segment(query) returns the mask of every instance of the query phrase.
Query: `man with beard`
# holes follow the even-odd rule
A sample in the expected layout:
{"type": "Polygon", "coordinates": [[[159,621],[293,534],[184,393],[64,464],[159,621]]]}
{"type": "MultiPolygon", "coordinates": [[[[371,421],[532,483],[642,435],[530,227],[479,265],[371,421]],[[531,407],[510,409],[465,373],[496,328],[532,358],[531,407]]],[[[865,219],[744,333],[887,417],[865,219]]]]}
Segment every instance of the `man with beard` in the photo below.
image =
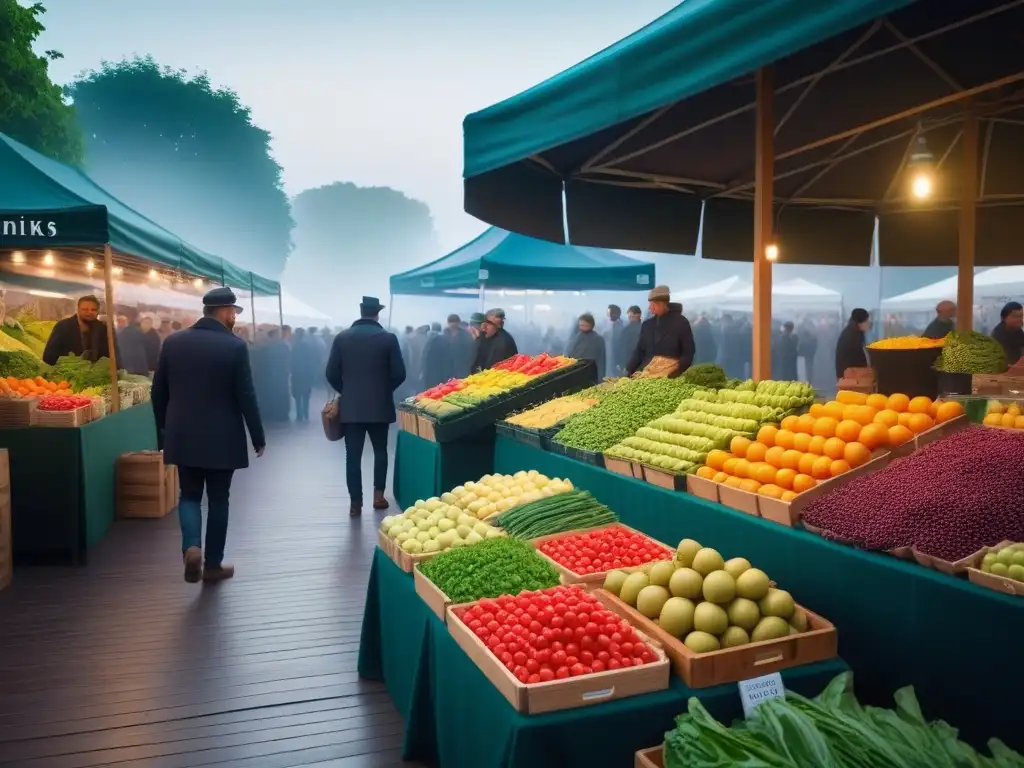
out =
{"type": "MultiPolygon", "coordinates": [[[[58,321],[54,326],[43,352],[42,358],[45,363],[53,366],[60,357],[74,354],[94,362],[100,358],[109,356],[109,347],[106,323],[98,319],[100,302],[95,296],[87,295],[78,300],[76,314],[58,321]]],[[[115,353],[117,348],[115,339],[115,353]]]]}
{"type": "Polygon", "coordinates": [[[478,340],[473,367],[473,372],[489,369],[496,364],[517,354],[517,350],[514,338],[503,329],[504,311],[500,309],[493,309],[488,312],[481,326],[481,336],[478,340]]]}
{"type": "Polygon", "coordinates": [[[179,510],[185,578],[188,583],[217,581],[233,577],[234,567],[223,562],[229,511],[229,494],[234,471],[249,466],[246,427],[257,458],[263,455],[266,442],[256,397],[247,344],[232,333],[236,317],[242,310],[230,288],[216,288],[203,296],[204,315],[190,328],[168,337],[163,345],[152,388],[152,401],[159,443],[166,463],[177,466],[181,491],[179,510]],[[202,500],[205,489],[208,500],[205,560],[202,545],[202,500]]]}

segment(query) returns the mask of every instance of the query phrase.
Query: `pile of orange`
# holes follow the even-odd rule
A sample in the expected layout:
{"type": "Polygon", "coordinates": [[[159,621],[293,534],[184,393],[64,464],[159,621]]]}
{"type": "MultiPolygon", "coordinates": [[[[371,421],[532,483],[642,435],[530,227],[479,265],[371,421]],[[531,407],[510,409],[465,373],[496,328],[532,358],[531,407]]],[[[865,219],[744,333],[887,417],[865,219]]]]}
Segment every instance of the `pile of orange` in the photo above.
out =
{"type": "Polygon", "coordinates": [[[899,394],[889,396],[840,391],[835,401],[812,405],[808,414],[788,416],[778,425],[763,425],[754,440],[740,436],[733,438],[728,451],[713,451],[708,454],[705,465],[696,471],[698,476],[736,488],[788,501],[822,481],[833,478],[869,462],[874,451],[902,445],[916,434],[963,414],[962,406],[956,402],[933,402],[927,397],[910,398],[899,394]]]}
{"type": "Polygon", "coordinates": [[[0,377],[0,397],[31,397],[66,392],[70,394],[70,385],[66,380],[58,383],[48,381],[40,377],[21,379],[10,377],[0,377]]]}

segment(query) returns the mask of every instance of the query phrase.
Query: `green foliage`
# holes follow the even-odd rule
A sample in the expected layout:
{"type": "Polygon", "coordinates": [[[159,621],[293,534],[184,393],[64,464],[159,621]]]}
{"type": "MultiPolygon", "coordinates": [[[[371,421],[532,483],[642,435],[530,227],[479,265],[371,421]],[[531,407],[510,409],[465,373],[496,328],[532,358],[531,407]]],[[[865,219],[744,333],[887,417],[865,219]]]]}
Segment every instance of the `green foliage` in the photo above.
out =
{"type": "Polygon", "coordinates": [[[85,137],[86,168],[92,177],[110,192],[187,241],[211,253],[274,280],[282,273],[290,249],[292,221],[289,202],[281,185],[281,169],[270,153],[271,134],[253,123],[251,113],[232,90],[213,87],[206,73],[196,75],[165,67],[148,57],[103,64],[99,70],[82,73],[66,91],[72,97],[85,137]]]}
{"type": "Polygon", "coordinates": [[[7,377],[12,376],[19,379],[34,378],[46,372],[48,368],[41,360],[26,352],[18,351],[0,351],[0,377],[7,377]]]}
{"type": "Polygon", "coordinates": [[[431,581],[454,603],[462,603],[505,595],[517,595],[524,590],[538,590],[559,585],[559,575],[550,564],[539,555],[529,543],[504,537],[479,542],[473,545],[446,551],[419,565],[421,573],[431,581]]]}
{"type": "Polygon", "coordinates": [[[48,71],[48,61],[62,57],[58,51],[47,51],[41,57],[32,50],[33,43],[45,29],[39,19],[46,10],[41,2],[25,8],[16,0],[0,0],[0,131],[42,153],[64,163],[81,164],[83,152],[83,139],[72,107],[64,103],[60,87],[51,82],[48,71]]]}

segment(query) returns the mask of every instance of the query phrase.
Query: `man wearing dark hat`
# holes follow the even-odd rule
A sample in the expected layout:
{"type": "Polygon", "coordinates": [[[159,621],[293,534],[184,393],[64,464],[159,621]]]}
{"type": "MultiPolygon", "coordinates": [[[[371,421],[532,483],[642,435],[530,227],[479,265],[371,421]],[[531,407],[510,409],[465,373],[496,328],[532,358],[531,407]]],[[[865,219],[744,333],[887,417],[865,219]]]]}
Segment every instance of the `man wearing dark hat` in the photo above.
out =
{"type": "Polygon", "coordinates": [[[242,312],[231,289],[218,287],[203,296],[203,317],[192,326],[165,339],[153,383],[151,397],[159,439],[166,463],[177,466],[181,493],[179,507],[185,580],[191,583],[231,578],[235,569],[223,561],[228,521],[230,487],[234,471],[249,466],[246,427],[257,457],[262,456],[266,443],[254,387],[247,343],[233,334],[236,315],[242,312]],[[208,500],[205,561],[203,556],[201,500],[205,489],[208,500]]]}
{"type": "Polygon", "coordinates": [[[626,374],[630,375],[644,368],[655,356],[670,358],[678,361],[677,374],[685,371],[692,364],[695,352],[695,347],[692,329],[687,319],[682,315],[682,304],[670,302],[670,289],[666,286],[657,286],[649,292],[649,310],[652,316],[641,324],[639,338],[626,367],[626,374]]]}
{"type": "Polygon", "coordinates": [[[474,371],[486,370],[498,363],[516,355],[518,351],[515,340],[504,328],[505,315],[504,310],[496,308],[488,311],[482,324],[482,335],[478,343],[473,367],[474,371]]]}
{"type": "Polygon", "coordinates": [[[366,436],[370,438],[374,454],[373,486],[374,490],[373,509],[382,510],[389,508],[385,495],[388,465],[387,444],[389,425],[397,421],[393,394],[406,379],[406,371],[397,337],[383,328],[377,319],[384,306],[374,297],[363,297],[360,307],[360,319],[336,336],[332,345],[326,371],[326,379],[339,394],[339,419],[345,427],[346,476],[350,502],[350,516],[360,516],[362,509],[363,497],[361,463],[366,436]]]}
{"type": "Polygon", "coordinates": [[[474,352],[474,340],[469,331],[464,328],[460,317],[456,314],[450,314],[447,319],[447,326],[444,332],[445,337],[450,347],[451,355],[451,377],[463,378],[469,374],[473,362],[474,352]]]}

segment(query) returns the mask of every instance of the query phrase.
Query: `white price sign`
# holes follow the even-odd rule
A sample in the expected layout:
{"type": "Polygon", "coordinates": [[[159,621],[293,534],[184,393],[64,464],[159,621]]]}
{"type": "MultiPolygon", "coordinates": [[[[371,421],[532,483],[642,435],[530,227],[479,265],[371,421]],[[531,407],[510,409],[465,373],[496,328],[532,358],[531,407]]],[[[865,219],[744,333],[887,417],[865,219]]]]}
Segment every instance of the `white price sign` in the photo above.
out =
{"type": "Polygon", "coordinates": [[[783,697],[786,691],[780,674],[774,673],[769,675],[738,682],[738,686],[745,718],[749,718],[756,707],[766,700],[783,697]]]}

